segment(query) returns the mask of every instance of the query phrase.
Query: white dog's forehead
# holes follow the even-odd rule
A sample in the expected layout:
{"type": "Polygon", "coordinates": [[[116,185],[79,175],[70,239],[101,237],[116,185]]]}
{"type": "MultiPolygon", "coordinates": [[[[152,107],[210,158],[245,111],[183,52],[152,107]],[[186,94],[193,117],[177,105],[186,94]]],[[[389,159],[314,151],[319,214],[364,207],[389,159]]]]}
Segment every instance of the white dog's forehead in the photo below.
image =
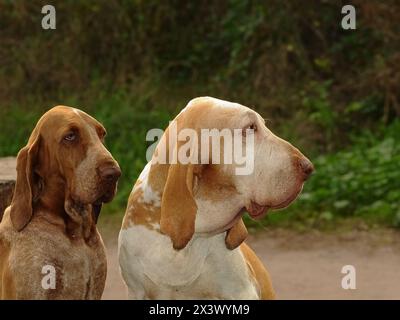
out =
{"type": "MultiPolygon", "coordinates": [[[[222,100],[216,99],[217,103],[215,104],[216,108],[221,108],[222,113],[224,110],[233,112],[232,113],[231,121],[232,119],[234,122],[230,124],[236,126],[239,128],[243,127],[248,126],[259,121],[265,125],[265,120],[255,111],[246,106],[236,103],[234,103],[222,100]]],[[[222,115],[225,116],[224,112],[222,115]]]]}
{"type": "Polygon", "coordinates": [[[203,103],[205,104],[228,109],[235,109],[246,108],[246,107],[240,104],[211,97],[205,96],[207,97],[198,97],[191,100],[188,103],[181,111],[180,113],[190,110],[190,108],[198,104],[203,103]]]}
{"type": "Polygon", "coordinates": [[[264,122],[263,118],[256,112],[248,107],[241,104],[220,99],[211,97],[199,97],[191,100],[181,111],[179,115],[185,112],[191,111],[195,111],[195,108],[204,105],[204,107],[211,107],[209,116],[209,120],[221,120],[218,114],[226,120],[230,119],[239,122],[235,125],[241,126],[242,125],[247,125],[246,121],[247,122],[255,121],[259,120],[264,122]]]}
{"type": "Polygon", "coordinates": [[[231,102],[215,98],[211,98],[216,106],[223,108],[234,109],[248,108],[238,103],[231,102]]]}

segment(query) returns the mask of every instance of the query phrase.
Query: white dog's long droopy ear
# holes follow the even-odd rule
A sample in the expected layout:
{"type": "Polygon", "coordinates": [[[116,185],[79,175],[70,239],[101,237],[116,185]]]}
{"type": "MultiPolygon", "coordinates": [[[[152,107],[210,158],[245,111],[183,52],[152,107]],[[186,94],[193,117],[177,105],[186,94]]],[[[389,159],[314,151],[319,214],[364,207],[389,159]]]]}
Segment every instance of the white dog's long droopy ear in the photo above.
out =
{"type": "Polygon", "coordinates": [[[248,232],[242,218],[232,227],[232,228],[227,231],[227,234],[225,240],[226,247],[231,250],[232,250],[238,247],[247,237],[248,236],[248,232]]]}
{"type": "Polygon", "coordinates": [[[162,233],[168,235],[172,241],[174,249],[183,249],[193,236],[195,228],[195,221],[197,210],[197,206],[193,197],[193,188],[194,170],[197,165],[189,164],[185,165],[178,163],[176,164],[171,164],[168,171],[168,175],[162,198],[161,210],[160,229],[162,233]]]}
{"type": "Polygon", "coordinates": [[[170,237],[172,241],[174,249],[183,249],[191,239],[195,230],[195,222],[197,210],[197,206],[193,196],[193,187],[196,175],[201,173],[202,167],[198,160],[198,140],[196,134],[192,134],[199,132],[195,129],[194,120],[190,112],[185,112],[184,114],[180,114],[169,126],[164,136],[164,149],[167,153],[169,166],[168,173],[162,196],[161,208],[160,231],[170,237]],[[192,130],[188,136],[185,132],[188,129],[192,130]],[[178,137],[175,141],[174,135],[178,137]]]}

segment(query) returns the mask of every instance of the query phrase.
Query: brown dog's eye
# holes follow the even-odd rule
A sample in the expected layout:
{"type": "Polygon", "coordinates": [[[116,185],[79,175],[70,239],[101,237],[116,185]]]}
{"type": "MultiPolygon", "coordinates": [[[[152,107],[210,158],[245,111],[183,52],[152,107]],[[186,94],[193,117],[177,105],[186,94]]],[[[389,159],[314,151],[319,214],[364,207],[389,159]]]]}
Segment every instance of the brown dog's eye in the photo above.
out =
{"type": "Polygon", "coordinates": [[[76,135],[74,132],[70,132],[72,133],[68,133],[65,137],[64,135],[64,140],[70,142],[71,142],[75,141],[77,136],[76,135]]]}

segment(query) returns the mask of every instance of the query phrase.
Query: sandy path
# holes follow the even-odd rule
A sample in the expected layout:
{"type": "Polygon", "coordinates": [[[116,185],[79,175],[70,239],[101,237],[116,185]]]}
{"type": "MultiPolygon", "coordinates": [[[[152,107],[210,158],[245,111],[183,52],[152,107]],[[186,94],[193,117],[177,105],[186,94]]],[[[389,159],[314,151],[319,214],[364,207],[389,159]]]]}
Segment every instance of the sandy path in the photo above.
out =
{"type": "Polygon", "coordinates": [[[7,157],[3,158],[0,158],[0,180],[16,180],[17,175],[16,170],[16,158],[12,157],[7,157]]]}
{"type": "MultiPolygon", "coordinates": [[[[374,231],[355,231],[339,234],[327,234],[316,232],[301,234],[286,230],[262,231],[250,237],[248,242],[268,268],[271,275],[278,299],[400,299],[400,232],[379,229],[374,231]],[[341,270],[344,265],[353,265],[356,269],[356,290],[344,290],[341,286],[342,275],[341,270]]],[[[103,299],[126,299],[126,290],[119,273],[117,254],[117,241],[118,227],[105,226],[104,222],[100,227],[105,240],[108,253],[109,271],[103,299]]]]}
{"type": "Polygon", "coordinates": [[[400,235],[389,231],[368,233],[360,232],[355,232],[342,235],[326,235],[318,233],[311,235],[301,235],[286,231],[278,235],[270,234],[259,234],[250,242],[254,250],[269,268],[278,299],[400,299],[400,235]],[[341,286],[341,282],[344,275],[340,271],[344,265],[353,265],[356,269],[356,290],[344,290],[341,286]]]}

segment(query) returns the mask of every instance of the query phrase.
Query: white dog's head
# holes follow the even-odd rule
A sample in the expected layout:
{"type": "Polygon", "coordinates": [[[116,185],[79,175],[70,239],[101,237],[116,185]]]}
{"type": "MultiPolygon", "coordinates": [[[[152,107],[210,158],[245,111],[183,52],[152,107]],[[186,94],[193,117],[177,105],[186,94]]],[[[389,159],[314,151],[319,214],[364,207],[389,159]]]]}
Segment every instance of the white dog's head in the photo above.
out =
{"type": "MultiPolygon", "coordinates": [[[[295,147],[275,135],[267,128],[263,119],[258,113],[242,105],[208,97],[193,99],[176,118],[172,124],[176,125],[178,136],[177,143],[170,143],[166,150],[174,150],[178,160],[176,164],[170,164],[162,198],[161,217],[161,231],[171,237],[175,248],[184,248],[195,232],[206,236],[228,231],[226,241],[228,248],[235,248],[243,241],[247,233],[241,218],[245,210],[255,219],[263,217],[269,209],[284,208],[292,202],[302,190],[304,182],[314,170],[312,163],[295,147]],[[189,133],[182,135],[188,137],[185,141],[179,134],[184,129],[190,129],[198,135],[194,137],[189,133]],[[182,162],[178,155],[190,155],[191,163],[182,162]]],[[[172,134],[171,124],[162,140],[161,146],[167,145],[172,134]]],[[[160,156],[160,146],[156,150],[155,157],[160,156]]],[[[175,157],[171,152],[170,160],[175,157]]]]}

